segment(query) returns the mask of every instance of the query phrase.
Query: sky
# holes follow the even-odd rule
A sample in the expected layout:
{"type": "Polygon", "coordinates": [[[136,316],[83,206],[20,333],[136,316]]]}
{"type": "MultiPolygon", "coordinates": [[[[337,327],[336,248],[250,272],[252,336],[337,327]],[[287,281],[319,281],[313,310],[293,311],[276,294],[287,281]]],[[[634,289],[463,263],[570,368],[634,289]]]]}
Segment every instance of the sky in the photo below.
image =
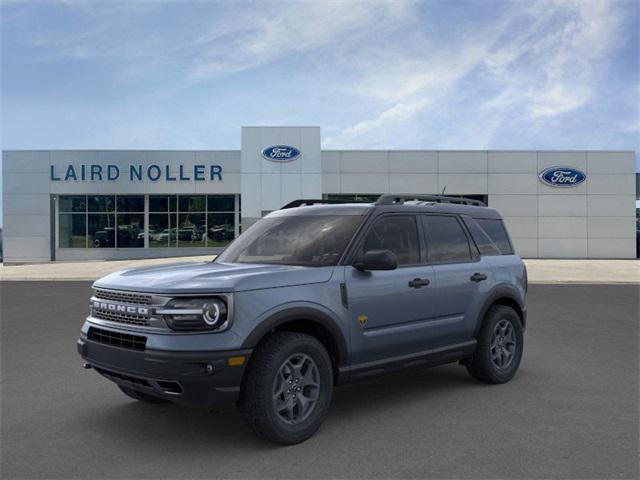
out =
{"type": "Polygon", "coordinates": [[[225,1],[36,1],[0,0],[1,50],[1,149],[239,149],[241,125],[313,125],[321,128],[324,149],[611,149],[640,150],[640,1],[338,1],[255,2],[225,1]]]}

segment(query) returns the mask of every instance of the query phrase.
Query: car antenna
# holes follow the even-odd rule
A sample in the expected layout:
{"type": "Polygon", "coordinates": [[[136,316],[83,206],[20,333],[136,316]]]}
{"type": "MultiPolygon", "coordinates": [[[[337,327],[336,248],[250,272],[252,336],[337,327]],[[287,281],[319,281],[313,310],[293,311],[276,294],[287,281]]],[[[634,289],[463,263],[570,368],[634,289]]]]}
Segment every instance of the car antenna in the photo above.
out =
{"type": "Polygon", "coordinates": [[[444,196],[445,194],[446,188],[446,184],[443,188],[441,195],[444,196]]]}

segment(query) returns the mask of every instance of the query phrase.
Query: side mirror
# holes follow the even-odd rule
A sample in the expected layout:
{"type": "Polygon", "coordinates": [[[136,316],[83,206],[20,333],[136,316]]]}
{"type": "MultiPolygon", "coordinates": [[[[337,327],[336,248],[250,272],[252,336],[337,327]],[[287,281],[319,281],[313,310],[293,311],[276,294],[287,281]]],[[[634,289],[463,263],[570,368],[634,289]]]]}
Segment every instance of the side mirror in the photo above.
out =
{"type": "Polygon", "coordinates": [[[353,263],[353,267],[361,271],[389,270],[393,270],[397,268],[397,257],[391,250],[371,250],[366,252],[362,255],[353,263]]]}

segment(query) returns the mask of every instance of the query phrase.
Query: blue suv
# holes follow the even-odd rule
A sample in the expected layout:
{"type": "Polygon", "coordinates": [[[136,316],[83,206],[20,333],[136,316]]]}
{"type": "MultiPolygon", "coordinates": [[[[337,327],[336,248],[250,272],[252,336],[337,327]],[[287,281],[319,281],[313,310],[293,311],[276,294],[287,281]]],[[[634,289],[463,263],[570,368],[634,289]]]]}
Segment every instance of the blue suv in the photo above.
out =
{"type": "Polygon", "coordinates": [[[236,239],[213,262],[187,263],[119,271],[94,282],[89,314],[81,330],[77,348],[86,365],[117,384],[125,394],[137,400],[155,403],[168,401],[210,410],[223,402],[234,401],[256,435],[279,444],[296,444],[316,433],[330,405],[334,386],[391,371],[459,362],[478,380],[499,385],[512,379],[519,366],[523,350],[523,333],[526,323],[526,267],[515,252],[499,213],[478,201],[455,197],[383,195],[373,204],[337,204],[328,200],[297,200],[263,218],[236,239]]]}

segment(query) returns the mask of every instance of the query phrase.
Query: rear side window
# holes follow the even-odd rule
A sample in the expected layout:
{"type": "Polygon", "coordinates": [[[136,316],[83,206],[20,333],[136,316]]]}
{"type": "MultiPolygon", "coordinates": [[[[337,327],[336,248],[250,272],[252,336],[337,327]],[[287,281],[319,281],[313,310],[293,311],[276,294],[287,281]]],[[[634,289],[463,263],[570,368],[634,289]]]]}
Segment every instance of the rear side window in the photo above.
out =
{"type": "Polygon", "coordinates": [[[444,263],[467,262],[471,261],[471,252],[468,239],[460,223],[456,217],[450,216],[422,216],[423,225],[427,234],[427,241],[430,263],[444,263]]]}
{"type": "Polygon", "coordinates": [[[514,251],[510,241],[505,227],[502,220],[498,219],[475,219],[480,226],[498,248],[503,255],[509,255],[514,253],[514,251]]]}
{"type": "Polygon", "coordinates": [[[475,220],[469,217],[463,217],[463,220],[467,227],[481,255],[492,255],[494,256],[503,254],[495,244],[489,237],[485,231],[477,224],[475,220]]]}
{"type": "Polygon", "coordinates": [[[386,249],[391,251],[396,254],[399,265],[417,264],[420,260],[420,246],[415,216],[399,216],[395,215],[382,218],[376,221],[372,228],[368,231],[364,239],[362,251],[365,252],[372,250],[386,249]]]}

